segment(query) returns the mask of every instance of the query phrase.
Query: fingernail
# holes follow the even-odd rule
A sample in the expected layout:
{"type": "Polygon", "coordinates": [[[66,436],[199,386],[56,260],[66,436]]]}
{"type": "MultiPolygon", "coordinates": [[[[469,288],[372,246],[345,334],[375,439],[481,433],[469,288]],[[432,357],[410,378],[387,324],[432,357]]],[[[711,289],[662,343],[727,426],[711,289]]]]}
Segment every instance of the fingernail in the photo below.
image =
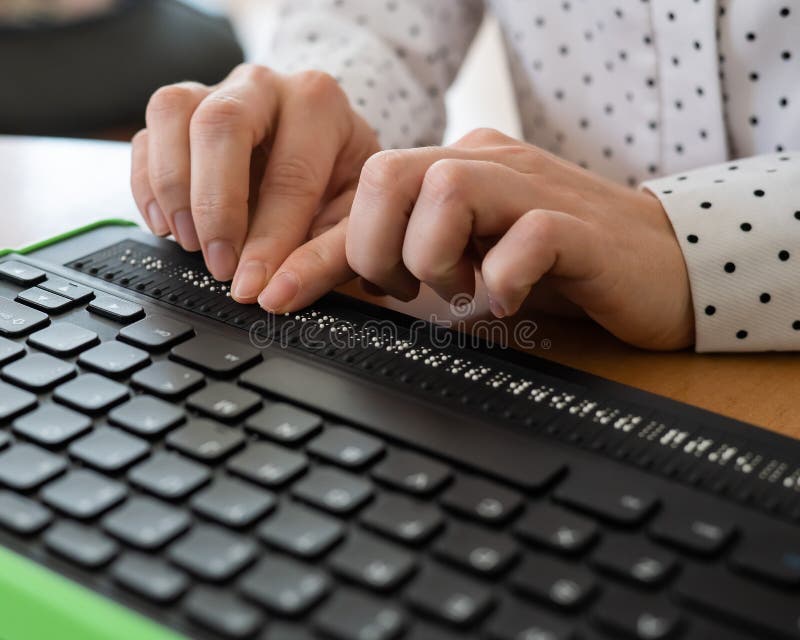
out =
{"type": "Polygon", "coordinates": [[[231,244],[223,240],[213,240],[206,246],[206,254],[207,264],[213,276],[218,280],[223,281],[227,281],[231,279],[235,273],[238,261],[238,257],[236,252],[231,244]]]}
{"type": "Polygon", "coordinates": [[[288,272],[281,272],[272,278],[263,292],[259,295],[258,300],[259,305],[265,309],[274,313],[281,313],[286,306],[294,299],[298,292],[300,287],[299,281],[295,274],[288,272]]]}
{"type": "Polygon", "coordinates": [[[266,269],[262,262],[251,260],[239,266],[235,275],[233,289],[233,295],[235,299],[242,301],[256,298],[263,289],[266,281],[266,269]]]}
{"type": "Polygon", "coordinates": [[[169,227],[162,211],[157,202],[154,199],[147,207],[147,215],[151,227],[154,233],[158,235],[166,235],[169,231],[169,227]]]}
{"type": "Polygon", "coordinates": [[[490,296],[488,298],[488,302],[490,310],[494,316],[498,318],[502,318],[507,315],[505,311],[501,305],[495,300],[490,296]]]}
{"type": "Polygon", "coordinates": [[[173,220],[175,227],[175,235],[177,240],[182,247],[188,251],[196,251],[200,249],[200,243],[192,217],[190,210],[182,210],[175,214],[173,220]]]}

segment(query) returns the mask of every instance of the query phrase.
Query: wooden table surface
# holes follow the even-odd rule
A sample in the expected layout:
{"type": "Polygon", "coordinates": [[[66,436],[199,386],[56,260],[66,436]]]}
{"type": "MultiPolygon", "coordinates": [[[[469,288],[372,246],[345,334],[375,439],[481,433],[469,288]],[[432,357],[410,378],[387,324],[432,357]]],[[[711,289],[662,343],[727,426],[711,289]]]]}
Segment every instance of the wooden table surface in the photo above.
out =
{"type": "MultiPolygon", "coordinates": [[[[800,438],[800,356],[793,354],[701,355],[690,352],[655,353],[639,350],[623,344],[589,321],[540,315],[533,318],[537,325],[532,353],[618,381],[800,438]]],[[[129,147],[123,143],[0,136],[0,221],[0,247],[18,247],[101,218],[120,217],[139,220],[128,186],[129,147]]],[[[429,318],[433,313],[439,318],[455,320],[448,306],[425,290],[418,299],[409,304],[386,299],[378,302],[418,317],[429,318]]],[[[343,290],[365,298],[358,287],[348,286],[343,290]]],[[[485,311],[479,304],[473,319],[485,311]]]]}

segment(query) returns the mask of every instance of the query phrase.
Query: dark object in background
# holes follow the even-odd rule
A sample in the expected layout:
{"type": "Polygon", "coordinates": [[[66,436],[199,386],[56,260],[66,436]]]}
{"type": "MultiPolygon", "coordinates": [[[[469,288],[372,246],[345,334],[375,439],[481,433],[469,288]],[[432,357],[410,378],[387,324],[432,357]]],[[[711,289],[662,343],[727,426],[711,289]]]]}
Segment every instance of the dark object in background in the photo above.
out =
{"type": "Polygon", "coordinates": [[[217,83],[244,57],[228,20],[205,14],[173,0],[135,0],[124,3],[111,13],[76,23],[30,27],[0,27],[0,133],[55,135],[62,134],[72,135],[121,126],[134,126],[143,122],[145,106],[151,94],[160,86],[185,80],[193,80],[207,84],[217,83]]]}

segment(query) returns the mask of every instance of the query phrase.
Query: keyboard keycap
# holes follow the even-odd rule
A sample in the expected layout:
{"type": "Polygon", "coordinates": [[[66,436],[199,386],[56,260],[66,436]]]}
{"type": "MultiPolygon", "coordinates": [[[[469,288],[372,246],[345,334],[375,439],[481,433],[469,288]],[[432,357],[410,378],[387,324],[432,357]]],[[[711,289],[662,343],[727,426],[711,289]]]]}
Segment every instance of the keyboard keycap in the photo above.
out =
{"type": "Polygon", "coordinates": [[[75,354],[97,343],[99,338],[94,331],[66,322],[57,322],[31,335],[28,339],[28,344],[59,357],[67,357],[75,354]]]}
{"type": "Polygon", "coordinates": [[[44,541],[48,549],[70,560],[88,568],[96,568],[108,563],[118,553],[118,545],[95,528],[67,521],[60,521],[44,533],[44,541]]]}
{"type": "Polygon", "coordinates": [[[372,495],[372,486],[359,477],[348,473],[326,468],[316,468],[295,484],[292,489],[292,494],[296,497],[335,514],[344,514],[352,512],[364,504],[372,495]]]}
{"type": "Polygon", "coordinates": [[[736,525],[732,522],[716,518],[712,515],[691,515],[667,509],[657,517],[650,528],[651,535],[657,539],[686,551],[703,555],[712,555],[719,552],[733,537],[736,532],[736,525]]]}
{"type": "Polygon", "coordinates": [[[88,465],[106,472],[117,472],[145,456],[149,453],[149,445],[146,441],[115,428],[102,426],[80,439],[72,443],[68,449],[71,456],[82,461],[88,465]]]}
{"type": "Polygon", "coordinates": [[[597,583],[593,575],[583,567],[541,554],[526,555],[520,566],[512,573],[511,582],[514,588],[526,596],[538,599],[554,607],[569,610],[582,606],[597,589],[597,583]]]}
{"type": "Polygon", "coordinates": [[[436,533],[444,525],[444,518],[436,506],[399,495],[388,493],[379,493],[374,503],[367,508],[361,515],[361,522],[367,527],[382,534],[408,544],[420,544],[436,533]]]}
{"type": "Polygon", "coordinates": [[[190,619],[203,628],[226,638],[239,639],[249,638],[263,626],[263,615],[253,606],[244,602],[224,589],[219,590],[201,586],[193,589],[184,602],[184,607],[190,619]]]}
{"type": "Polygon", "coordinates": [[[25,354],[25,349],[23,345],[8,339],[0,337],[0,366],[3,366],[21,357],[25,354]]]}
{"type": "Polygon", "coordinates": [[[160,361],[134,373],[130,380],[134,385],[156,395],[173,400],[182,396],[201,386],[204,381],[203,375],[196,371],[169,361],[160,361]]]}
{"type": "Polygon", "coordinates": [[[273,509],[275,505],[274,495],[267,491],[232,478],[220,477],[213,484],[194,495],[191,501],[192,508],[197,512],[224,525],[232,527],[242,527],[250,525],[273,509]]]}
{"type": "Polygon", "coordinates": [[[493,598],[490,590],[477,582],[437,565],[430,565],[423,568],[421,574],[414,580],[406,591],[406,596],[412,607],[441,621],[459,626],[469,626],[486,614],[492,605],[493,598]]]}
{"type": "Polygon", "coordinates": [[[508,536],[458,522],[449,524],[446,530],[437,540],[433,549],[435,554],[441,559],[484,576],[497,575],[505,571],[518,556],[519,549],[516,543],[508,536]]]}
{"type": "Polygon", "coordinates": [[[184,532],[190,526],[191,520],[186,513],[166,504],[148,497],[134,497],[103,518],[102,525],[108,533],[137,548],[148,550],[157,549],[184,532]]]}
{"type": "Polygon", "coordinates": [[[73,305],[72,301],[65,297],[45,290],[38,287],[33,287],[20,292],[16,297],[16,300],[24,303],[34,308],[47,313],[55,313],[63,311],[73,305]]]}
{"type": "Polygon", "coordinates": [[[80,519],[86,519],[93,518],[108,510],[124,499],[128,492],[126,486],[89,470],[78,469],[69,471],[64,477],[51,483],[44,488],[41,493],[43,499],[48,505],[73,517],[80,519]]]}
{"type": "Polygon", "coordinates": [[[317,512],[298,505],[288,503],[281,506],[275,515],[271,516],[259,529],[259,535],[267,543],[279,549],[298,556],[310,558],[320,555],[332,547],[343,536],[344,530],[340,522],[317,512]]]}
{"type": "Polygon", "coordinates": [[[514,598],[510,598],[502,602],[498,610],[492,617],[487,627],[488,637],[492,640],[571,640],[575,637],[573,626],[568,619],[558,617],[514,598]]]}
{"type": "Polygon", "coordinates": [[[136,370],[148,364],[150,360],[148,352],[117,341],[108,341],[90,349],[79,356],[78,363],[82,366],[112,377],[126,377],[136,370]]]}
{"type": "Polygon", "coordinates": [[[261,398],[256,394],[229,383],[219,382],[214,382],[190,396],[187,401],[189,407],[218,420],[229,422],[238,421],[248,414],[256,410],[261,404],[261,398]]]}
{"type": "Polygon", "coordinates": [[[204,466],[173,453],[158,452],[129,471],[128,477],[131,482],[149,492],[166,499],[179,499],[184,497],[206,483],[210,477],[208,469],[204,466]]]}
{"type": "Polygon", "coordinates": [[[401,548],[381,540],[371,535],[353,530],[343,543],[335,550],[330,559],[331,568],[337,573],[368,588],[383,591],[391,590],[408,577],[415,569],[415,561],[413,556],[401,548]]]}
{"type": "Polygon", "coordinates": [[[592,555],[592,560],[595,566],[623,578],[645,586],[655,585],[664,581],[677,567],[677,560],[674,555],[640,538],[620,535],[607,535],[592,555]]]}
{"type": "Polygon", "coordinates": [[[150,315],[132,324],[127,325],[120,330],[118,335],[119,339],[149,351],[159,351],[168,349],[179,342],[192,336],[194,331],[191,325],[160,315],[150,315]]]}
{"type": "MultiPolygon", "coordinates": [[[[737,568],[760,578],[781,586],[792,587],[800,587],[800,536],[796,529],[774,527],[776,528],[759,528],[748,532],[737,546],[732,557],[732,563],[737,568]]],[[[800,619],[798,619],[798,630],[800,630],[800,619]]]]}
{"type": "Polygon", "coordinates": [[[36,392],[40,392],[55,386],[75,376],[76,372],[75,366],[70,362],[58,359],[48,354],[42,353],[33,353],[8,365],[3,369],[2,374],[4,378],[18,385],[23,386],[36,392]]]}
{"type": "Polygon", "coordinates": [[[118,298],[105,294],[98,294],[89,304],[87,308],[89,311],[121,323],[130,322],[138,319],[144,315],[144,310],[140,305],[118,298]]]}
{"type": "Polygon", "coordinates": [[[91,429],[92,422],[88,417],[82,414],[55,404],[45,404],[13,421],[13,428],[15,433],[46,447],[57,447],[85,433],[91,429]]]}
{"type": "Polygon", "coordinates": [[[244,369],[258,362],[261,358],[260,352],[252,346],[216,335],[212,336],[207,334],[197,336],[171,349],[171,357],[178,361],[200,369],[208,374],[224,377],[232,377],[244,369]]]}
{"type": "Polygon", "coordinates": [[[27,491],[40,485],[64,471],[67,465],[65,460],[33,445],[25,444],[17,444],[0,454],[0,483],[18,491],[27,491]]]}
{"type": "Polygon", "coordinates": [[[406,618],[399,608],[350,590],[338,589],[320,611],[315,620],[315,626],[322,633],[336,640],[393,640],[398,637],[406,627],[406,618]]]}
{"type": "Polygon", "coordinates": [[[126,552],[111,566],[111,574],[116,583],[148,599],[160,604],[174,601],[186,591],[189,585],[186,575],[155,557],[134,552],[126,552]]]}
{"type": "Polygon", "coordinates": [[[231,472],[263,485],[272,487],[284,484],[304,471],[308,465],[308,461],[304,455],[275,445],[259,442],[250,443],[245,450],[229,459],[227,467],[231,472]]]}
{"type": "Polygon", "coordinates": [[[18,337],[34,331],[39,328],[46,326],[50,321],[48,316],[41,312],[3,297],[0,297],[0,335],[12,338],[18,337]]]}
{"type": "Polygon", "coordinates": [[[94,373],[80,374],[77,378],[58,386],[54,392],[54,399],[78,410],[89,413],[102,413],[128,397],[129,393],[127,387],[94,373]]]}
{"type": "Polygon", "coordinates": [[[627,637],[639,640],[660,640],[674,637],[682,625],[682,617],[680,612],[666,600],[652,597],[647,597],[637,593],[615,589],[603,595],[594,610],[593,618],[596,624],[616,634],[622,634],[627,637]]]}
{"type": "Polygon", "coordinates": [[[330,426],[324,432],[309,442],[307,449],[310,453],[332,463],[349,468],[356,468],[366,465],[383,453],[384,445],[380,440],[369,435],[344,426],[330,426]]]}
{"type": "Polygon", "coordinates": [[[10,438],[8,434],[4,432],[0,431],[0,450],[1,450],[7,446],[10,442],[10,438]]]}
{"type": "Polygon", "coordinates": [[[54,276],[50,275],[45,281],[38,284],[39,288],[57,294],[66,298],[73,302],[73,304],[81,304],[89,300],[94,296],[94,292],[87,287],[67,280],[58,276],[54,276]]]}
{"type": "Polygon", "coordinates": [[[181,407],[148,395],[137,395],[125,403],[114,408],[108,415],[109,421],[141,436],[150,437],[158,436],[172,428],[184,420],[185,414],[181,407]]]}
{"type": "Polygon", "coordinates": [[[238,448],[244,443],[245,439],[241,431],[235,428],[226,426],[213,421],[201,418],[192,419],[185,425],[173,431],[167,436],[166,443],[171,447],[189,456],[207,462],[213,462],[219,460],[238,448]]]}
{"type": "Polygon", "coordinates": [[[618,524],[631,526],[639,524],[655,509],[659,502],[658,498],[648,489],[632,486],[629,478],[604,478],[572,476],[559,485],[555,492],[556,499],[563,503],[567,504],[618,524]]]}
{"type": "Polygon", "coordinates": [[[215,581],[227,580],[248,565],[256,557],[257,548],[255,544],[246,538],[212,525],[199,524],[195,526],[187,535],[180,539],[169,548],[168,555],[171,561],[204,580],[215,581]]]}
{"type": "Polygon", "coordinates": [[[248,429],[275,441],[289,444],[297,442],[315,433],[320,429],[322,422],[321,416],[284,403],[273,403],[247,418],[245,425],[248,429]]]}
{"type": "Polygon", "coordinates": [[[49,509],[32,500],[6,490],[0,490],[0,526],[22,535],[29,535],[40,531],[52,521],[52,514],[49,509]]]}
{"type": "Polygon", "coordinates": [[[0,423],[10,420],[36,406],[37,402],[36,396],[28,392],[0,381],[0,423]]]}
{"type": "Polygon", "coordinates": [[[275,556],[264,556],[256,566],[245,574],[239,582],[240,589],[245,596],[275,612],[287,616],[295,616],[305,613],[327,593],[331,586],[329,578],[323,572],[291,559],[275,556]]]}
{"type": "Polygon", "coordinates": [[[598,527],[594,522],[586,518],[572,513],[560,507],[543,503],[539,503],[528,508],[516,524],[514,530],[517,535],[527,541],[550,548],[561,553],[577,553],[583,551],[598,537],[598,527]]]}
{"type": "Polygon", "coordinates": [[[442,494],[441,501],[444,506],[465,516],[492,524],[497,524],[507,521],[518,511],[522,504],[522,497],[516,492],[481,478],[475,477],[461,476],[442,494]]]}
{"type": "Polygon", "coordinates": [[[46,278],[45,272],[35,267],[14,260],[11,260],[0,263],[0,278],[21,286],[30,286],[42,281],[46,278]]]}

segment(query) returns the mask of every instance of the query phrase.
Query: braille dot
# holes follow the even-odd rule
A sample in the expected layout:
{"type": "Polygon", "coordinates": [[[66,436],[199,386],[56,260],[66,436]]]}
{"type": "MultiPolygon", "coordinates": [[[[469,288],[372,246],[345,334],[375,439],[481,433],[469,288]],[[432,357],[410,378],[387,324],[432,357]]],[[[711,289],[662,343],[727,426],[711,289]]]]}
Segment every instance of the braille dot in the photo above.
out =
{"type": "Polygon", "coordinates": [[[712,182],[717,183],[723,183],[726,181],[723,179],[716,179],[712,182]]]}
{"type": "Polygon", "coordinates": [[[738,166],[736,165],[730,165],[727,169],[731,171],[738,170],[738,166]]]}
{"type": "Polygon", "coordinates": [[[651,174],[655,174],[658,172],[658,168],[656,164],[652,164],[648,165],[648,172],[651,174]]]}
{"type": "Polygon", "coordinates": [[[698,50],[700,50],[702,46],[701,42],[696,40],[695,40],[693,44],[695,49],[698,50]]]}
{"type": "Polygon", "coordinates": [[[568,46],[566,44],[562,44],[559,48],[559,52],[562,56],[566,56],[568,54],[569,50],[568,46]]]}
{"type": "Polygon", "coordinates": [[[738,330],[736,334],[737,339],[738,339],[742,340],[747,338],[748,334],[749,333],[745,330],[738,330]]]}
{"type": "Polygon", "coordinates": [[[670,194],[674,192],[670,189],[667,189],[662,191],[662,194],[670,194]]]}
{"type": "Polygon", "coordinates": [[[703,87],[698,86],[696,89],[696,92],[698,96],[702,96],[704,95],[704,91],[703,87]]]}
{"type": "Polygon", "coordinates": [[[768,293],[764,293],[760,294],[759,299],[761,303],[766,304],[770,302],[771,300],[771,295],[768,293]]]}
{"type": "Polygon", "coordinates": [[[643,38],[643,40],[644,44],[649,45],[652,43],[652,39],[650,35],[645,35],[643,38]]]}
{"type": "Polygon", "coordinates": [[[734,263],[732,262],[728,262],[724,265],[724,269],[726,273],[732,273],[735,271],[736,267],[734,263]]]}
{"type": "Polygon", "coordinates": [[[683,153],[684,149],[683,145],[681,144],[677,144],[676,143],[675,148],[676,153],[681,154],[683,153]]]}
{"type": "Polygon", "coordinates": [[[794,218],[798,220],[800,220],[800,210],[794,212],[794,218]]]}
{"type": "Polygon", "coordinates": [[[711,208],[712,204],[712,203],[708,201],[705,201],[700,204],[700,207],[704,209],[708,209],[711,208]]]}
{"type": "Polygon", "coordinates": [[[704,310],[706,315],[711,316],[715,314],[716,312],[716,308],[712,305],[707,305],[704,310]]]}
{"type": "Polygon", "coordinates": [[[633,144],[634,140],[634,139],[633,135],[629,134],[628,133],[625,137],[625,143],[631,145],[629,144],[633,144]]]}
{"type": "Polygon", "coordinates": [[[674,12],[668,12],[667,15],[668,20],[673,21],[675,20],[675,16],[674,12]]]}
{"type": "Polygon", "coordinates": [[[689,234],[686,239],[689,243],[696,244],[699,240],[698,236],[694,234],[689,234]]]}
{"type": "Polygon", "coordinates": [[[790,259],[790,253],[786,250],[781,250],[778,254],[778,256],[779,260],[784,261],[784,262],[790,259]]]}
{"type": "Polygon", "coordinates": [[[687,176],[684,175],[682,176],[677,177],[678,182],[679,181],[683,181],[687,180],[687,176]]]}
{"type": "Polygon", "coordinates": [[[606,104],[604,107],[604,112],[609,115],[613,113],[614,109],[613,105],[611,104],[606,104]]]}
{"type": "Polygon", "coordinates": [[[800,320],[795,320],[792,324],[792,328],[797,331],[800,331],[800,320]]]}
{"type": "Polygon", "coordinates": [[[752,116],[749,118],[749,122],[751,126],[757,126],[759,121],[757,116],[752,116]]]}
{"type": "Polygon", "coordinates": [[[752,230],[752,226],[749,222],[745,222],[740,225],[740,229],[744,232],[748,232],[752,230]]]}
{"type": "Polygon", "coordinates": [[[783,7],[780,11],[781,18],[782,17],[786,17],[790,15],[790,9],[787,7],[783,7]]]}
{"type": "Polygon", "coordinates": [[[749,75],[749,79],[752,81],[758,81],[759,78],[759,74],[756,72],[751,72],[749,75]]]}
{"type": "Polygon", "coordinates": [[[783,97],[779,99],[779,105],[781,108],[785,108],[788,104],[788,98],[784,97],[783,97]]]}
{"type": "Polygon", "coordinates": [[[581,118],[579,122],[579,126],[584,129],[589,127],[589,123],[588,119],[584,118],[581,118]]]}
{"type": "Polygon", "coordinates": [[[676,109],[681,110],[683,107],[683,102],[680,100],[676,100],[674,104],[675,104],[676,109]]]}
{"type": "Polygon", "coordinates": [[[658,127],[658,122],[653,120],[652,120],[648,122],[648,127],[652,130],[656,130],[658,127]]]}
{"type": "Polygon", "coordinates": [[[603,149],[603,154],[606,158],[610,158],[613,154],[612,148],[606,147],[604,148],[603,149]]]}
{"type": "Polygon", "coordinates": [[[673,65],[675,66],[679,66],[680,65],[680,61],[678,57],[677,56],[673,56],[671,60],[673,65]]]}
{"type": "Polygon", "coordinates": [[[762,197],[765,195],[765,191],[761,189],[757,189],[753,191],[753,195],[757,197],[762,197]]]}
{"type": "Polygon", "coordinates": [[[787,60],[791,59],[791,52],[787,50],[788,51],[784,51],[781,53],[781,57],[783,60],[787,60]]]}
{"type": "Polygon", "coordinates": [[[756,34],[753,32],[748,32],[746,35],[746,39],[749,41],[754,41],[756,38],[756,34]]]}
{"type": "Polygon", "coordinates": [[[784,149],[783,145],[779,144],[777,146],[776,144],[775,150],[778,152],[782,152],[784,149]]]}
{"type": "Polygon", "coordinates": [[[706,139],[708,135],[706,130],[705,129],[701,129],[699,132],[699,136],[703,139],[706,139]]]}
{"type": "Polygon", "coordinates": [[[646,81],[646,85],[651,88],[655,86],[655,80],[652,78],[647,78],[646,81]]]}

